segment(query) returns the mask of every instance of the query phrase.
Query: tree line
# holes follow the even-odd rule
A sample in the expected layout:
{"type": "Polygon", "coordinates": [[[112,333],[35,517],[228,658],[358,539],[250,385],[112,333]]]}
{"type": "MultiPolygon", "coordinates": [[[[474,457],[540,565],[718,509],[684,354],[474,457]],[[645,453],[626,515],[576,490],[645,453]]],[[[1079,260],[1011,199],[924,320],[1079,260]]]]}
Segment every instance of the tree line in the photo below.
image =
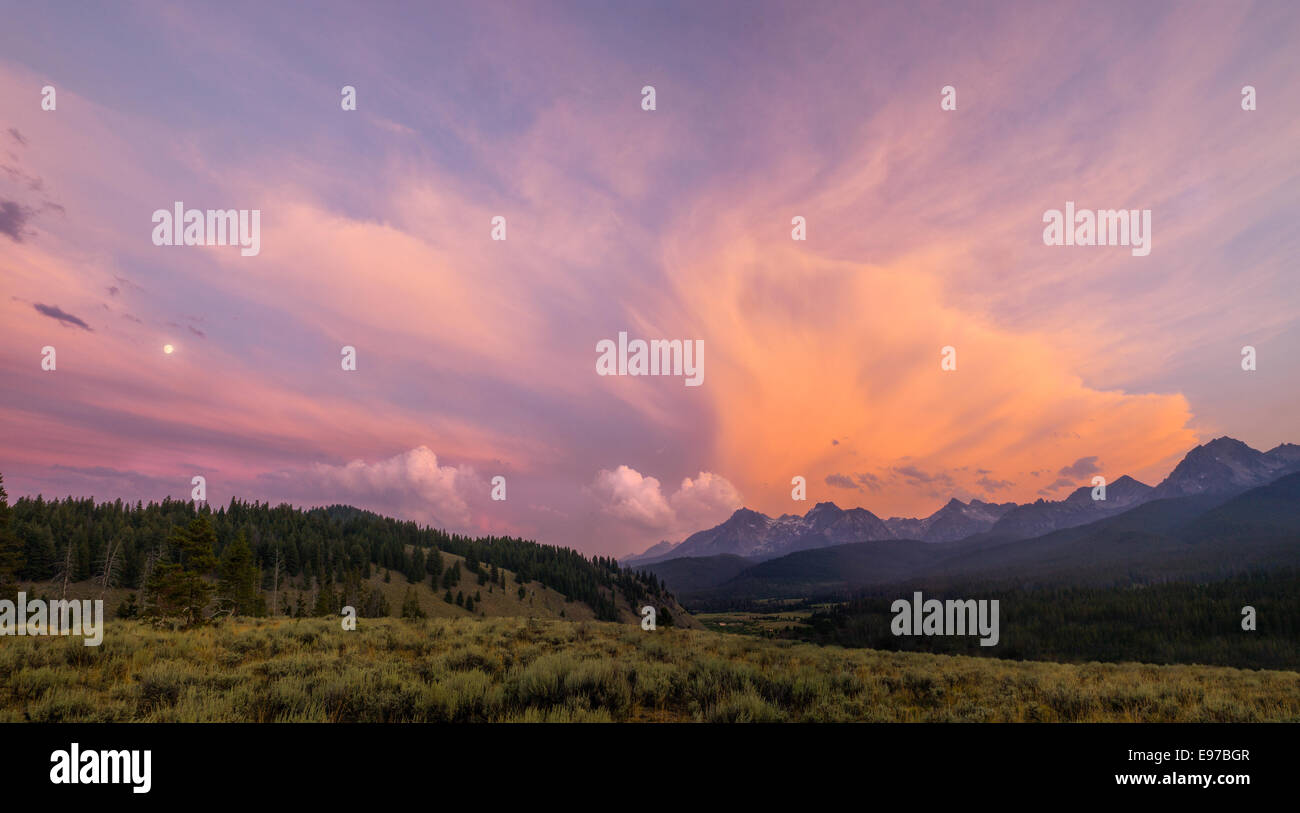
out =
{"type": "Polygon", "coordinates": [[[804,624],[786,631],[787,637],[850,647],[1070,662],[1106,661],[1166,664],[1191,663],[1258,669],[1300,669],[1300,571],[1290,569],[1250,573],[1211,583],[1176,582],[1108,588],[978,589],[943,592],[924,591],[925,599],[998,599],[1001,643],[991,647],[980,646],[977,636],[895,636],[891,631],[893,598],[912,597],[908,591],[890,597],[879,593],[811,613],[804,624]],[[1255,609],[1255,630],[1243,629],[1245,607],[1255,609]]]}
{"type": "MultiPolygon", "coordinates": [[[[383,592],[365,585],[376,573],[400,575],[413,585],[425,584],[443,599],[472,609],[478,600],[455,588],[492,585],[507,589],[504,571],[511,571],[520,590],[532,580],[591,607],[599,620],[618,620],[617,594],[637,606],[644,600],[662,606],[673,601],[661,579],[647,572],[624,569],[610,557],[588,558],[572,549],[503,536],[468,537],[342,505],[308,509],[237,500],[217,508],[169,498],[159,502],[96,502],[91,498],[44,499],[23,497],[9,505],[0,476],[0,593],[13,591],[18,582],[86,582],[141,591],[118,610],[120,615],[162,615],[191,622],[217,614],[254,615],[329,615],[350,604],[364,617],[390,614],[383,592]],[[447,567],[442,553],[463,557],[447,567]]],[[[409,599],[403,602],[403,615],[411,610],[409,599]]]]}

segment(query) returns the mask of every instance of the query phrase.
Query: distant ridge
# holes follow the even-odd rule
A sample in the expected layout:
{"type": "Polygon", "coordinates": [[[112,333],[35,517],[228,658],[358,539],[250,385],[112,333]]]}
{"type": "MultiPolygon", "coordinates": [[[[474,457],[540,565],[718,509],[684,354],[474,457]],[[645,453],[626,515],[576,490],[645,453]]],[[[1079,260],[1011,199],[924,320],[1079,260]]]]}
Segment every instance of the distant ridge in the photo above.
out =
{"type": "Polygon", "coordinates": [[[918,588],[940,593],[954,590],[1132,586],[1182,581],[1209,582],[1269,571],[1300,571],[1300,471],[1232,496],[1205,494],[1150,500],[1133,508],[1083,525],[1015,541],[983,534],[955,542],[927,544],[901,540],[864,542],[801,551],[751,564],[739,572],[721,556],[708,559],[675,559],[648,565],[693,610],[715,610],[773,599],[840,600],[853,596],[895,594],[918,588]]]}
{"type": "Polygon", "coordinates": [[[832,502],[819,502],[804,515],[787,514],[774,518],[747,508],[738,509],[722,524],[694,533],[677,545],[662,541],[644,552],[621,561],[639,566],[685,557],[737,556],[758,562],[805,550],[863,542],[907,540],[931,543],[953,542],[983,534],[1009,540],[1026,539],[1116,516],[1153,500],[1197,496],[1217,497],[1238,494],[1300,470],[1300,445],[1286,443],[1262,453],[1235,439],[1222,436],[1190,450],[1166,478],[1153,488],[1125,474],[1106,486],[1106,500],[1092,500],[1091,486],[1081,486],[1061,501],[1039,500],[1028,504],[990,503],[975,499],[967,503],[954,498],[929,517],[881,519],[865,508],[842,509],[832,502]]]}

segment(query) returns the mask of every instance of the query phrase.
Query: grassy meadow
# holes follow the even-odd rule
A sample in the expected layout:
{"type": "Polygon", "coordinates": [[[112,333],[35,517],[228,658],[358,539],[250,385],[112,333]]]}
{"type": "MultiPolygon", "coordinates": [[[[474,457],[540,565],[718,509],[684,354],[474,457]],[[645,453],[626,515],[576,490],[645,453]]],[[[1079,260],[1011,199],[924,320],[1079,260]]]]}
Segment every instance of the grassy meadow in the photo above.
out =
{"type": "Polygon", "coordinates": [[[0,637],[0,721],[1163,721],[1300,721],[1300,673],[1215,667],[1093,663],[1080,665],[850,649],[690,629],[641,630],[636,624],[509,617],[359,620],[357,631],[344,631],[334,619],[227,619],[200,629],[170,632],[136,621],[108,620],[102,647],[84,647],[80,638],[0,637]]]}

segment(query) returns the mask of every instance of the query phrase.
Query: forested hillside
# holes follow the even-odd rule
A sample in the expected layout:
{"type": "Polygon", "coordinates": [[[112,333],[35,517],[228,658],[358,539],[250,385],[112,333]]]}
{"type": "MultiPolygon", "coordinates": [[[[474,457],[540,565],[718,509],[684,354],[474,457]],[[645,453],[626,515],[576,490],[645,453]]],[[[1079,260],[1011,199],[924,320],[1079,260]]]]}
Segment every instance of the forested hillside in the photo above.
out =
{"type": "Polygon", "coordinates": [[[141,590],[143,603],[163,592],[187,589],[185,578],[200,579],[240,615],[335,613],[344,603],[357,607],[363,615],[398,614],[399,607],[384,608],[369,581],[378,573],[428,588],[441,597],[457,592],[463,578],[470,588],[490,584],[512,590],[532,580],[590,608],[599,620],[629,620],[633,608],[644,602],[657,606],[661,624],[682,613],[657,576],[620,567],[612,558],[588,558],[574,550],[510,537],[466,537],[344,506],[309,509],[236,501],[214,510],[171,498],[158,503],[96,503],[92,498],[21,498],[7,506],[0,491],[0,510],[7,515],[7,531],[0,528],[0,584],[51,582],[57,584],[93,581],[102,586],[141,590]],[[313,595],[308,607],[274,606],[278,592],[313,595]],[[513,573],[515,584],[505,585],[504,570],[513,573]]]}

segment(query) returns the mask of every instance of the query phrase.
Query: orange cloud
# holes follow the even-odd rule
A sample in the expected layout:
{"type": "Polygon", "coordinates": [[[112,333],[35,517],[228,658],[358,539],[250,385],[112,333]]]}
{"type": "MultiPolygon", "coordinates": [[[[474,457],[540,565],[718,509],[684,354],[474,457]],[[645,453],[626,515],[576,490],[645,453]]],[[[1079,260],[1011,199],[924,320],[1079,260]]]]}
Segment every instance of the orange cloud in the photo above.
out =
{"type": "Polygon", "coordinates": [[[997,499],[1033,500],[1042,484],[1025,474],[1041,467],[1056,470],[1087,456],[1100,457],[1112,479],[1124,473],[1149,474],[1196,443],[1189,406],[1182,396],[1101,391],[1086,386],[1075,371],[1075,359],[1050,334],[1002,328],[943,299],[942,255],[920,256],[887,268],[827,259],[793,241],[764,243],[739,237],[680,270],[676,291],[691,307],[711,353],[706,388],[718,418],[715,467],[733,478],[756,506],[773,514],[796,509],[788,485],[795,474],[808,478],[810,500],[842,498],[845,493],[823,485],[843,473],[889,474],[866,507],[901,515],[929,513],[948,497],[914,478],[895,476],[900,465],[947,475],[958,493],[990,498],[988,474],[1015,486],[997,489],[997,499]],[[945,345],[956,349],[957,370],[942,371],[939,354],[945,345]]]}

